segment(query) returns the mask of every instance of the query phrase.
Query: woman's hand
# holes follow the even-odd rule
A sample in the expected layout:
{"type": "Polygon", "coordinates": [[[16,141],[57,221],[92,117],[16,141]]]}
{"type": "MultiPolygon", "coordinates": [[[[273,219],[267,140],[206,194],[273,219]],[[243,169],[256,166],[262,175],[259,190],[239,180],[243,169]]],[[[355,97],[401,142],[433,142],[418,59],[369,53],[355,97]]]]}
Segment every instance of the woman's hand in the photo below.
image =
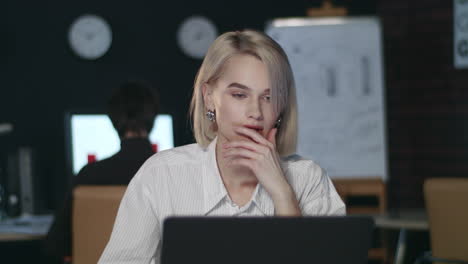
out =
{"type": "Polygon", "coordinates": [[[280,163],[280,158],[276,148],[276,138],[277,128],[270,129],[266,139],[255,130],[243,127],[238,127],[234,132],[246,136],[253,141],[232,141],[223,145],[223,157],[228,160],[228,166],[244,166],[249,168],[255,175],[260,183],[270,195],[275,205],[276,214],[287,215],[300,215],[300,211],[298,207],[298,203],[294,193],[291,187],[285,178],[280,163]]]}

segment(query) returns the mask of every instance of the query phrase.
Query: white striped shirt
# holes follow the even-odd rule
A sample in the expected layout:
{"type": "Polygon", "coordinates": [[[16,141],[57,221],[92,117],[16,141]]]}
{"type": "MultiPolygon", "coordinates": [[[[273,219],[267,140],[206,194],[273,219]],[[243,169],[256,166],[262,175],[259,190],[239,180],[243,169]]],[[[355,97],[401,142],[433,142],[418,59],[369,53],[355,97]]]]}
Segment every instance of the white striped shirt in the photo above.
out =
{"type": "MultiPolygon", "coordinates": [[[[215,139],[205,150],[197,144],[188,145],[157,153],[146,161],[130,183],[120,205],[111,237],[98,263],[104,264],[109,263],[160,263],[162,224],[165,218],[171,216],[274,216],[274,205],[269,195],[259,183],[251,199],[246,205],[239,207],[232,202],[222,181],[217,165],[215,151],[215,139]]],[[[280,162],[285,176],[295,193],[303,215],[345,215],[345,207],[328,177],[319,166],[310,160],[305,160],[296,155],[284,159],[280,162]]]]}

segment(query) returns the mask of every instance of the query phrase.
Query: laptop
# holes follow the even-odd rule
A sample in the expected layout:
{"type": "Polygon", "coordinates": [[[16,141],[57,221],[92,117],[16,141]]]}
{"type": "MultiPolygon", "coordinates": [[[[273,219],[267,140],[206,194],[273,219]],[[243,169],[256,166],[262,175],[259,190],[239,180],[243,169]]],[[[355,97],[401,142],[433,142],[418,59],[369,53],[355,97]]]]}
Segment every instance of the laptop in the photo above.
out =
{"type": "Polygon", "coordinates": [[[256,263],[254,264],[265,263],[269,264],[280,263],[357,264],[367,263],[374,223],[371,217],[359,216],[344,216],[340,217],[311,217],[289,218],[267,217],[181,217],[167,218],[164,223],[163,232],[161,264],[199,263],[208,264],[230,263],[243,264],[256,263]]]}

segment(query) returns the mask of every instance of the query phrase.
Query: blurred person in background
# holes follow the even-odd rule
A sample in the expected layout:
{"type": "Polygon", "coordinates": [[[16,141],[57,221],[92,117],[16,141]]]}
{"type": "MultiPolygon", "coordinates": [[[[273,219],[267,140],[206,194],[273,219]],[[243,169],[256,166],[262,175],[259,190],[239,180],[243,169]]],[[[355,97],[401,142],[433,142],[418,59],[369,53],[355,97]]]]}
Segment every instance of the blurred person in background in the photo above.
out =
{"type": "Polygon", "coordinates": [[[74,188],[79,185],[128,185],[132,178],[141,166],[154,152],[148,136],[151,131],[159,109],[159,92],[143,81],[128,81],[114,91],[108,102],[107,113],[113,125],[119,136],[121,143],[120,151],[107,159],[86,164],[72,180],[62,208],[55,214],[55,218],[45,241],[45,247],[46,253],[58,262],[69,262],[72,255],[72,215],[73,193],[74,188]]]}

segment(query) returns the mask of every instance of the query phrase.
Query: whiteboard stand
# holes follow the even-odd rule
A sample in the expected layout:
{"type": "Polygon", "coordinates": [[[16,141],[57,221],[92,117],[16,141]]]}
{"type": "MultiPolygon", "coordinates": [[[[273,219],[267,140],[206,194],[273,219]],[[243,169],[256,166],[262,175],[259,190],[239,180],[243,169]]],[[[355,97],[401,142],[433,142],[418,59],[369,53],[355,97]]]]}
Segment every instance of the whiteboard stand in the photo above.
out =
{"type": "Polygon", "coordinates": [[[347,8],[341,7],[336,7],[332,4],[331,0],[324,0],[321,7],[319,8],[308,8],[307,11],[307,16],[314,17],[318,17],[337,16],[346,16],[348,12],[347,8]]]}

